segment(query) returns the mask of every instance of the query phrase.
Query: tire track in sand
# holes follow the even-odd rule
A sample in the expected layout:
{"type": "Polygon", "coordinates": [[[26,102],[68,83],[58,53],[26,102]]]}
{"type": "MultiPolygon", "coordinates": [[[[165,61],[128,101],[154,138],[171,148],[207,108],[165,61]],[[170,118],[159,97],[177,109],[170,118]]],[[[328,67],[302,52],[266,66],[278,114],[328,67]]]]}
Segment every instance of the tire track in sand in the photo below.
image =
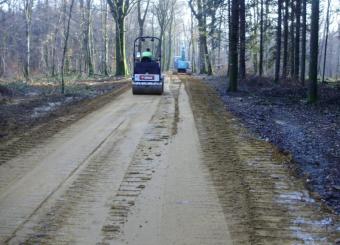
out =
{"type": "Polygon", "coordinates": [[[229,228],[234,244],[334,244],[336,239],[340,237],[340,226],[339,217],[327,211],[320,202],[310,197],[302,182],[291,175],[286,165],[290,162],[290,158],[282,154],[270,144],[253,138],[232,115],[226,111],[225,107],[214,91],[197,79],[182,76],[181,80],[185,82],[187,91],[189,95],[204,155],[204,159],[216,188],[227,219],[230,226],[229,228]]]}

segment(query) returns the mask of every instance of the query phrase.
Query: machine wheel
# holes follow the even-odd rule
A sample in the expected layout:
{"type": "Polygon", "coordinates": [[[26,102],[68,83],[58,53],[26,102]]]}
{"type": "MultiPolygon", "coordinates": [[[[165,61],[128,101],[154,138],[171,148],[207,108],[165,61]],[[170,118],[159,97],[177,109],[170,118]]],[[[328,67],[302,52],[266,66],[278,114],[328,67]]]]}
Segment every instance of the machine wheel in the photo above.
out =
{"type": "Polygon", "coordinates": [[[159,93],[159,95],[162,95],[164,92],[164,83],[163,81],[161,89],[159,93]]]}

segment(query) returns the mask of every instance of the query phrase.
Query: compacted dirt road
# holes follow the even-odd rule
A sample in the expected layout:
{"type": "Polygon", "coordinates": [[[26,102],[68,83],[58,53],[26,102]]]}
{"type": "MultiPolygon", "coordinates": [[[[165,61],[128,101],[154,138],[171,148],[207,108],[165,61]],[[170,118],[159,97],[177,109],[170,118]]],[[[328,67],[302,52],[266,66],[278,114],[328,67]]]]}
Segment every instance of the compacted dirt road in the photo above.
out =
{"type": "Polygon", "coordinates": [[[340,226],[339,217],[332,214],[317,199],[311,197],[301,182],[291,175],[287,166],[291,158],[280,153],[272,146],[251,136],[233,116],[228,113],[214,92],[198,80],[185,76],[168,78],[165,94],[161,96],[134,96],[128,91],[115,98],[111,102],[50,137],[40,144],[2,163],[0,167],[0,244],[133,244],[137,245],[204,244],[333,244],[339,241],[340,226]]]}

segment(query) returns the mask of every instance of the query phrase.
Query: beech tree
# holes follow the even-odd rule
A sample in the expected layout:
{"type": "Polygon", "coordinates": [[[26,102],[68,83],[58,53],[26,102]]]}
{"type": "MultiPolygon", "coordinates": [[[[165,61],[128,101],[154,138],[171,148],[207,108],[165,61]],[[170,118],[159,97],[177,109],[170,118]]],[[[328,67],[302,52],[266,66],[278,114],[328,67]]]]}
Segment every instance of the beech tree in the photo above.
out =
{"type": "Polygon", "coordinates": [[[228,91],[233,91],[231,92],[237,91],[238,68],[238,39],[239,17],[239,11],[238,0],[232,0],[231,11],[231,23],[230,38],[229,42],[230,62],[229,69],[230,67],[229,76],[229,86],[228,91]]]}
{"type": "Polygon", "coordinates": [[[263,74],[263,54],[264,36],[264,3],[263,1],[265,0],[260,0],[260,40],[259,61],[259,76],[262,76],[263,74]]]}
{"type": "Polygon", "coordinates": [[[65,92],[64,70],[65,64],[65,59],[67,51],[68,46],[68,42],[70,30],[70,23],[72,15],[72,11],[74,3],[74,0],[71,0],[71,1],[68,14],[67,16],[67,4],[66,0],[65,0],[64,5],[64,19],[65,21],[67,17],[67,22],[66,26],[64,30],[64,38],[65,36],[63,51],[61,66],[61,93],[64,94],[65,92]]]}
{"type": "Polygon", "coordinates": [[[325,40],[324,51],[323,64],[322,81],[324,84],[325,80],[325,70],[326,66],[327,50],[328,41],[329,31],[329,25],[330,19],[329,21],[330,4],[330,0],[328,0],[327,3],[326,21],[325,22],[325,40]]]}
{"type": "Polygon", "coordinates": [[[25,26],[26,40],[26,58],[24,64],[24,75],[26,80],[29,80],[30,74],[30,70],[31,48],[31,30],[32,14],[33,4],[33,0],[25,0],[24,3],[25,26]]]}
{"type": "Polygon", "coordinates": [[[307,24],[307,1],[303,0],[302,0],[302,31],[301,50],[301,64],[300,79],[302,83],[303,86],[304,84],[305,80],[305,76],[306,70],[305,72],[306,60],[306,48],[307,24]]]}
{"type": "MultiPolygon", "coordinates": [[[[174,0],[169,1],[167,0],[158,0],[158,1],[154,6],[154,13],[157,19],[159,25],[160,31],[159,38],[161,41],[159,44],[158,49],[158,53],[160,52],[161,46],[161,45],[165,43],[164,37],[167,29],[171,23],[174,13],[174,6],[176,1],[174,0]]],[[[165,45],[163,45],[162,67],[163,71],[164,70],[166,57],[164,51],[165,45]]]]}
{"type": "Polygon", "coordinates": [[[125,20],[128,14],[131,10],[136,1],[132,0],[107,0],[108,4],[110,7],[111,13],[115,21],[116,34],[115,38],[116,50],[115,54],[116,60],[116,76],[123,76],[127,75],[126,49],[125,44],[125,20]]]}
{"type": "Polygon", "coordinates": [[[278,19],[277,24],[276,43],[276,51],[275,76],[275,82],[278,82],[280,74],[280,70],[281,54],[281,24],[282,16],[281,18],[282,6],[282,0],[278,0],[278,19]]]}
{"type": "Polygon", "coordinates": [[[199,68],[200,74],[210,74],[212,73],[212,69],[208,52],[207,41],[207,32],[206,13],[205,8],[206,10],[207,6],[205,3],[206,0],[196,0],[194,4],[194,0],[189,0],[189,5],[192,12],[198,22],[199,42],[199,68]]]}
{"type": "Polygon", "coordinates": [[[295,50],[294,56],[295,60],[294,61],[294,72],[293,74],[295,79],[298,80],[299,78],[300,59],[300,25],[301,7],[301,0],[296,0],[295,13],[296,18],[295,31],[295,43],[294,52],[295,50]]]}
{"type": "MultiPolygon", "coordinates": [[[[143,10],[144,1],[140,0],[138,0],[137,3],[137,14],[139,29],[139,36],[143,36],[144,34],[144,27],[147,14],[149,9],[150,1],[151,0],[146,0],[145,7],[143,10]]],[[[139,43],[139,52],[141,52],[141,43],[139,43]]]]}
{"type": "Polygon", "coordinates": [[[239,3],[239,16],[240,20],[239,21],[240,25],[240,29],[239,33],[240,39],[239,38],[240,44],[239,53],[240,51],[239,58],[239,75],[241,79],[244,79],[246,75],[246,15],[245,4],[245,0],[240,0],[239,3]]]}
{"type": "Polygon", "coordinates": [[[101,0],[102,21],[102,29],[103,47],[101,64],[101,68],[102,74],[106,76],[109,75],[108,64],[109,60],[109,56],[108,51],[109,53],[108,32],[108,12],[107,3],[105,0],[101,0]]]}
{"type": "Polygon", "coordinates": [[[311,26],[310,48],[309,76],[308,98],[308,101],[312,103],[316,102],[317,98],[318,98],[317,89],[317,75],[318,57],[318,44],[319,22],[319,0],[312,0],[312,5],[311,26]]]}
{"type": "Polygon", "coordinates": [[[90,40],[91,42],[90,35],[90,29],[91,19],[90,21],[91,15],[91,0],[86,0],[86,5],[84,5],[84,0],[79,0],[82,18],[82,37],[83,41],[82,45],[84,61],[84,69],[88,76],[93,76],[94,72],[92,61],[91,47],[90,40]]]}
{"type": "Polygon", "coordinates": [[[289,26],[288,22],[289,16],[289,0],[284,0],[284,24],[283,49],[283,61],[282,74],[282,78],[285,79],[286,79],[288,71],[288,32],[289,26]]]}

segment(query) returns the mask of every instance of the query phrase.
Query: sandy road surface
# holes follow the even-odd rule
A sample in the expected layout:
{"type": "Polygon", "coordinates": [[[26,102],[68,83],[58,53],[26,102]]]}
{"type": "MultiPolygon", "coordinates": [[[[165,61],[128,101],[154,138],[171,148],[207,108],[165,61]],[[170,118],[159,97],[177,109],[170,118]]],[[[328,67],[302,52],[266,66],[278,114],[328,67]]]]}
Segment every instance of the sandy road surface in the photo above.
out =
{"type": "Polygon", "coordinates": [[[197,80],[175,76],[168,79],[164,96],[133,96],[129,90],[111,102],[51,137],[44,143],[0,165],[0,244],[134,244],[138,245],[181,244],[331,244],[339,237],[339,218],[324,211],[319,202],[310,197],[301,183],[293,178],[284,166],[286,159],[270,145],[245,136],[239,123],[226,112],[214,93],[197,80]]]}

